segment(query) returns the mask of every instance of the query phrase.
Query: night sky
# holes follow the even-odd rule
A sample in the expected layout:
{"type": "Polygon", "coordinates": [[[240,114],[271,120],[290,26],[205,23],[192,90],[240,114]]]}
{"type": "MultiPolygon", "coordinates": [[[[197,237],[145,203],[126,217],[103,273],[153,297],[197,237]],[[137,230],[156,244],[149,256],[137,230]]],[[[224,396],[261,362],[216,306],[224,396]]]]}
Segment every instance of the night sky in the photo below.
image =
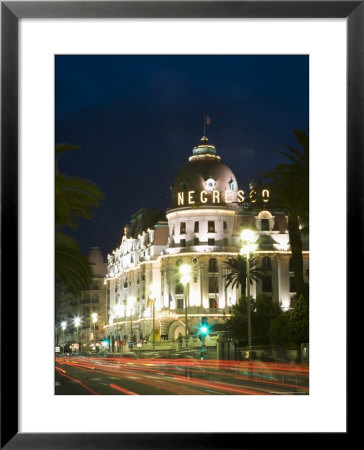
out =
{"type": "Polygon", "coordinates": [[[262,172],[273,169],[283,158],[272,150],[287,145],[297,146],[293,129],[307,130],[309,122],[309,56],[93,56],[56,56],[55,94],[56,98],[56,143],[78,144],[81,148],[65,154],[59,161],[59,171],[89,179],[98,185],[105,197],[101,206],[95,210],[91,221],[82,220],[75,236],[86,255],[91,246],[99,246],[105,256],[119,245],[123,229],[132,214],[142,207],[156,208],[163,212],[171,205],[170,187],[180,167],[187,162],[194,146],[199,144],[203,131],[203,118],[205,111],[211,119],[211,124],[205,128],[210,143],[215,145],[223,163],[231,168],[237,179],[239,188],[247,192],[249,181],[259,179],[262,172]]]}

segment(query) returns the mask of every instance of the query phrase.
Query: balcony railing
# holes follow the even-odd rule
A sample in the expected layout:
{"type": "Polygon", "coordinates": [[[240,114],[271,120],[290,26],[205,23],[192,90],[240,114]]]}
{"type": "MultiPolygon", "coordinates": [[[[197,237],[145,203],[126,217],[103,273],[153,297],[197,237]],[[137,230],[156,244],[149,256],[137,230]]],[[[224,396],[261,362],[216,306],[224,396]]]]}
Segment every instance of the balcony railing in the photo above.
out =
{"type": "MultiPolygon", "coordinates": [[[[222,308],[209,308],[190,306],[192,307],[188,307],[188,314],[202,314],[200,315],[207,314],[223,314],[225,310],[222,308]]],[[[185,308],[180,308],[182,309],[177,309],[175,310],[177,314],[185,314],[185,308]]]]}

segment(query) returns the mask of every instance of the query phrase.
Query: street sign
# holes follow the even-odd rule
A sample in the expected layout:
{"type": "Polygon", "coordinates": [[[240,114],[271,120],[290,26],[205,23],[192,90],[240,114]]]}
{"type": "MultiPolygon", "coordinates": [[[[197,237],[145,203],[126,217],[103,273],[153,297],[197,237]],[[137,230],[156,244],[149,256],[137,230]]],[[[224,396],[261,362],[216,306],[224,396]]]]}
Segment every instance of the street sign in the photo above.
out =
{"type": "Polygon", "coordinates": [[[55,349],[56,354],[58,352],[60,352],[60,347],[56,346],[55,349]]]}

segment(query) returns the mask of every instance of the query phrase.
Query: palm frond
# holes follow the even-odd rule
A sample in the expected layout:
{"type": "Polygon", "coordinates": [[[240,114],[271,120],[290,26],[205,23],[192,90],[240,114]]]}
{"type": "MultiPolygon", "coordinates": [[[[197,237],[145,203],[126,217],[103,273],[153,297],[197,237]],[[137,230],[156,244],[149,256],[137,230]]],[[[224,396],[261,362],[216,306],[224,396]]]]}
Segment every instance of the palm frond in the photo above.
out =
{"type": "Polygon", "coordinates": [[[55,254],[56,258],[55,271],[56,278],[61,280],[73,295],[79,295],[80,291],[89,289],[92,279],[92,273],[86,257],[81,253],[77,242],[67,235],[61,232],[57,231],[55,235],[55,254]]]}
{"type": "Polygon", "coordinates": [[[77,177],[64,175],[60,173],[56,173],[55,182],[55,222],[57,227],[68,225],[73,229],[77,228],[77,222],[76,217],[91,219],[92,209],[98,206],[103,198],[103,194],[93,182],[77,177]]]}

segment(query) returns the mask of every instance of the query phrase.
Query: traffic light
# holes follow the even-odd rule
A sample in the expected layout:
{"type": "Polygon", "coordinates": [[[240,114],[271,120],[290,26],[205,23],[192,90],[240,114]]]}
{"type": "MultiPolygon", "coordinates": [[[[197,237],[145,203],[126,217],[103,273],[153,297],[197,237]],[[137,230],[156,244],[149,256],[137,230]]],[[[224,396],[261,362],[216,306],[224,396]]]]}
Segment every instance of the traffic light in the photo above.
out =
{"type": "Polygon", "coordinates": [[[202,346],[200,350],[200,358],[201,360],[205,359],[205,354],[206,350],[205,341],[206,336],[209,334],[210,330],[209,331],[208,318],[206,317],[202,317],[199,329],[199,337],[202,342],[202,346]]]}
{"type": "Polygon", "coordinates": [[[203,340],[204,340],[207,335],[208,335],[210,330],[209,331],[208,319],[207,317],[203,317],[202,316],[200,325],[199,330],[200,339],[203,340]]]}

